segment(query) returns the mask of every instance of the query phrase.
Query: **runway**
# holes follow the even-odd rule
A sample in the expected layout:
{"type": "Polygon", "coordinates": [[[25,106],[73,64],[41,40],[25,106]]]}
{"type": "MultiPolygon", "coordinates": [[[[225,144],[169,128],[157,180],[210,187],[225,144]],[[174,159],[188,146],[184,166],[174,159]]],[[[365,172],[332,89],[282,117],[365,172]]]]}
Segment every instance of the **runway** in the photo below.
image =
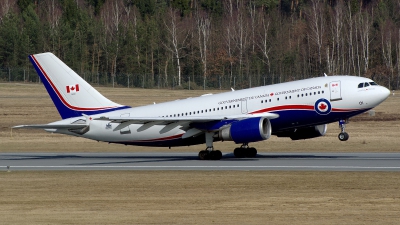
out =
{"type": "Polygon", "coordinates": [[[46,170],[51,171],[56,170],[60,171],[71,170],[190,170],[194,171],[215,170],[231,170],[254,171],[267,170],[282,171],[400,171],[400,153],[264,153],[258,154],[257,158],[235,158],[232,153],[223,153],[223,159],[218,161],[205,161],[199,160],[196,153],[0,153],[0,171],[17,171],[46,170]]]}

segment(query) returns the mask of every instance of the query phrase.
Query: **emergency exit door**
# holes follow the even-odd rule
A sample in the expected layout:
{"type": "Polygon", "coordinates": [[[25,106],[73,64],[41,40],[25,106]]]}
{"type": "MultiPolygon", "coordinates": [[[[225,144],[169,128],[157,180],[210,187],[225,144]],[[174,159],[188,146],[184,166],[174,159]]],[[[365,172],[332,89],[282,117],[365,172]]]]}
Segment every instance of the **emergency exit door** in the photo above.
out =
{"type": "Polygon", "coordinates": [[[330,101],[337,101],[342,100],[341,93],[341,82],[339,81],[332,81],[334,82],[330,82],[330,101]]]}

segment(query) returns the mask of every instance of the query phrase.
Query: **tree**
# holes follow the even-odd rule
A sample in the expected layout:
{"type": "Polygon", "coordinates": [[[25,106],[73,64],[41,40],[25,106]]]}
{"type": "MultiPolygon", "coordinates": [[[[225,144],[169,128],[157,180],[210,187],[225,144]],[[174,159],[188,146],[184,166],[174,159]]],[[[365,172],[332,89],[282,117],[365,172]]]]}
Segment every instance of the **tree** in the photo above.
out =
{"type": "Polygon", "coordinates": [[[324,8],[322,3],[318,0],[311,0],[311,7],[307,15],[310,21],[309,26],[310,30],[309,35],[311,42],[316,48],[318,64],[318,72],[321,72],[322,68],[322,48],[324,43],[325,23],[324,25],[325,19],[324,17],[325,13],[324,14],[322,10],[324,8]]]}
{"type": "Polygon", "coordinates": [[[211,21],[207,12],[201,11],[197,11],[196,14],[197,35],[198,41],[198,45],[199,49],[200,57],[203,67],[203,88],[205,89],[206,84],[207,70],[207,60],[209,41],[211,30],[211,21]]]}
{"type": "Polygon", "coordinates": [[[184,26],[187,24],[184,24],[178,15],[178,10],[170,8],[169,7],[166,18],[164,21],[165,27],[167,31],[168,35],[166,38],[166,43],[163,44],[169,52],[170,51],[175,57],[177,63],[178,77],[178,86],[181,86],[181,66],[182,50],[186,48],[186,45],[189,34],[188,26],[184,26]]]}

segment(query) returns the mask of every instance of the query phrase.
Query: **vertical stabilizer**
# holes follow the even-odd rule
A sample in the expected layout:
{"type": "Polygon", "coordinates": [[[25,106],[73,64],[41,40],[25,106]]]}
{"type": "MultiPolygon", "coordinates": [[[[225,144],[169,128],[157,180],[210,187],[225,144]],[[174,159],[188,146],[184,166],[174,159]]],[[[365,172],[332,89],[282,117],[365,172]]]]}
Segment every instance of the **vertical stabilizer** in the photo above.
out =
{"type": "Polygon", "coordinates": [[[43,53],[41,54],[30,55],[29,58],[36,70],[49,94],[61,116],[63,119],[80,116],[83,114],[90,115],[108,112],[126,108],[130,108],[128,106],[124,106],[111,101],[102,95],[76,73],[52,53],[43,53]]]}

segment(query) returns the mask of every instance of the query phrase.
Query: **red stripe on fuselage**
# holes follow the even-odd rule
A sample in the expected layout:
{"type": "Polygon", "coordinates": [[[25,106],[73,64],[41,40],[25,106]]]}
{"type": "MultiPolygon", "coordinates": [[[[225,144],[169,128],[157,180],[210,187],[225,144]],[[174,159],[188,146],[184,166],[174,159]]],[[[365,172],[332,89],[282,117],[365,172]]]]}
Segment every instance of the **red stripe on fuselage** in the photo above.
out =
{"type": "Polygon", "coordinates": [[[288,110],[314,110],[314,106],[306,105],[280,105],[282,106],[278,106],[267,108],[266,108],[249,113],[251,114],[255,114],[269,112],[277,111],[288,110]]]}
{"type": "Polygon", "coordinates": [[[151,142],[162,141],[166,141],[176,139],[181,138],[183,134],[180,134],[172,136],[161,138],[151,139],[147,140],[143,140],[131,141],[134,142],[151,142]]]}
{"type": "MultiPolygon", "coordinates": [[[[281,111],[288,110],[306,110],[315,111],[314,106],[312,105],[280,105],[282,106],[278,106],[267,108],[262,109],[249,113],[251,114],[255,114],[269,112],[281,111]]],[[[332,108],[331,112],[350,112],[362,110],[364,109],[346,109],[332,108]]]]}

